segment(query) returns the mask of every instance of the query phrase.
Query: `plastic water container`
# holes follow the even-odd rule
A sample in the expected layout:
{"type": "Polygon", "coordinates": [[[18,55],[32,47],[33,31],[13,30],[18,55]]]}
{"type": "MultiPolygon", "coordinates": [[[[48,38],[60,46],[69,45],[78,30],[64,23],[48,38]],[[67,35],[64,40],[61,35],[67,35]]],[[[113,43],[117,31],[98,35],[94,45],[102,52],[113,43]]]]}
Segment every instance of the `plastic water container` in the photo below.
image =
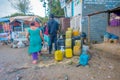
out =
{"type": "Polygon", "coordinates": [[[71,38],[72,36],[72,31],[66,31],[66,38],[71,38]]]}
{"type": "Polygon", "coordinates": [[[79,36],[79,34],[80,34],[78,30],[73,30],[73,36],[79,36]]]}
{"type": "MultiPolygon", "coordinates": [[[[72,38],[72,47],[75,46],[75,42],[76,40],[80,40],[82,38],[79,36],[75,36],[73,37],[72,38]]],[[[81,42],[80,41],[80,43],[81,43],[81,42]]]]}
{"type": "Polygon", "coordinates": [[[61,40],[60,37],[57,41],[57,49],[60,50],[61,48],[61,46],[65,46],[65,39],[62,38],[61,40]]]}
{"type": "Polygon", "coordinates": [[[75,46],[80,46],[81,48],[81,40],[75,40],[75,46]]]}
{"type": "Polygon", "coordinates": [[[56,53],[54,54],[55,58],[56,61],[60,61],[63,60],[63,55],[62,51],[58,50],[54,52],[56,53]]]}
{"type": "Polygon", "coordinates": [[[66,48],[65,53],[66,58],[72,58],[73,54],[72,56],[72,49],[67,49],[66,48]]]}
{"type": "Polygon", "coordinates": [[[74,46],[73,50],[73,54],[76,56],[79,56],[81,53],[81,47],[79,46],[74,46]]]}
{"type": "Polygon", "coordinates": [[[72,46],[72,39],[67,39],[66,38],[65,43],[66,48],[71,48],[72,46]]]}
{"type": "Polygon", "coordinates": [[[89,56],[86,52],[82,52],[81,56],[80,54],[79,63],[80,65],[84,66],[88,65],[89,57],[89,56]]]}
{"type": "Polygon", "coordinates": [[[69,27],[68,30],[69,31],[71,31],[71,33],[73,29],[69,27]]]}

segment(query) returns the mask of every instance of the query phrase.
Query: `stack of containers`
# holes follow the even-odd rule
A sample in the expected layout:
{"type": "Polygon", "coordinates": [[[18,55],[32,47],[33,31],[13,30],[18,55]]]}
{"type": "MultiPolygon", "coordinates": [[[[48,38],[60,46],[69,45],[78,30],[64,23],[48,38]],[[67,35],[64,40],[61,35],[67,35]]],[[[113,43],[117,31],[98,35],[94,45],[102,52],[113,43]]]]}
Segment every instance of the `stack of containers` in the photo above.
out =
{"type": "Polygon", "coordinates": [[[60,61],[63,60],[64,54],[64,50],[65,40],[63,38],[59,38],[57,41],[57,50],[55,51],[55,55],[54,56],[56,57],[54,57],[56,61],[60,61]]]}
{"type": "Polygon", "coordinates": [[[79,56],[81,52],[81,40],[75,40],[75,46],[73,48],[73,53],[75,56],[79,56]]]}
{"type": "Polygon", "coordinates": [[[81,52],[81,41],[79,37],[80,33],[79,33],[78,29],[74,29],[73,32],[73,36],[78,38],[79,39],[74,39],[74,43],[75,43],[73,46],[73,53],[75,56],[79,56],[81,52]]]}
{"type": "Polygon", "coordinates": [[[66,59],[67,58],[71,58],[73,56],[72,53],[72,30],[73,29],[69,28],[68,29],[66,32],[65,47],[66,47],[65,52],[66,59]]]}

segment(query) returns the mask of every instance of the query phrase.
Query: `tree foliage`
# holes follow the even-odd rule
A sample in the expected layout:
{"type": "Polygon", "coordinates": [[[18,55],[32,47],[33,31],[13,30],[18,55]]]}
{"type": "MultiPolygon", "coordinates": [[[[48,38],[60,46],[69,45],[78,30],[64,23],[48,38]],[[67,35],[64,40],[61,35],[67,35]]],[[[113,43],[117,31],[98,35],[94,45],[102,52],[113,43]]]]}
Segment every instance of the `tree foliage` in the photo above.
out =
{"type": "Polygon", "coordinates": [[[27,16],[25,14],[21,13],[15,13],[13,14],[12,14],[8,16],[3,16],[6,18],[18,16],[27,16]]]}
{"type": "MultiPolygon", "coordinates": [[[[58,16],[63,16],[64,15],[64,11],[65,10],[61,9],[59,0],[53,0],[51,4],[51,13],[53,13],[58,16]]],[[[49,4],[49,6],[50,6],[50,5],[49,4]]]]}
{"type": "Polygon", "coordinates": [[[45,17],[41,19],[41,20],[43,24],[48,21],[48,17],[45,17]]]}
{"type": "Polygon", "coordinates": [[[11,14],[10,17],[21,16],[25,16],[25,14],[21,13],[13,13],[15,14],[11,14]]]}
{"type": "MultiPolygon", "coordinates": [[[[64,11],[65,10],[61,9],[60,2],[59,0],[47,0],[48,4],[47,3],[48,7],[48,10],[47,8],[48,12],[47,10],[49,16],[50,12],[51,13],[55,14],[57,16],[63,16],[64,15],[64,11]]],[[[39,0],[42,2],[44,2],[44,0],[39,0]]],[[[43,3],[43,5],[44,5],[44,4],[43,3]]]]}
{"type": "Polygon", "coordinates": [[[18,11],[24,14],[26,14],[30,12],[31,8],[32,8],[30,4],[30,0],[8,0],[11,4],[12,7],[18,11]]]}

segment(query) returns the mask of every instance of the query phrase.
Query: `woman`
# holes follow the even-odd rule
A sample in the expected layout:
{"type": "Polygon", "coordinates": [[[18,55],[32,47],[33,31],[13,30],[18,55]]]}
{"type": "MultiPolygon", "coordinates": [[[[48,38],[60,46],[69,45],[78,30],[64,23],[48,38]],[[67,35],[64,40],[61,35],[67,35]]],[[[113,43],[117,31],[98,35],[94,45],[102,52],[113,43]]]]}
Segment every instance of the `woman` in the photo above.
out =
{"type": "Polygon", "coordinates": [[[30,24],[30,28],[27,33],[26,36],[29,41],[29,48],[28,48],[28,51],[30,55],[32,55],[33,62],[31,63],[36,64],[38,59],[38,53],[41,49],[42,48],[42,45],[41,44],[42,44],[42,39],[44,43],[44,39],[42,35],[42,33],[40,29],[38,29],[38,27],[35,26],[35,22],[33,22],[30,24]],[[40,44],[41,43],[41,44],[40,44]]]}
{"type": "Polygon", "coordinates": [[[50,45],[50,40],[48,32],[48,28],[47,23],[44,23],[44,39],[46,43],[47,41],[48,45],[50,45]]]}
{"type": "Polygon", "coordinates": [[[44,34],[47,35],[48,35],[48,28],[47,23],[44,23],[44,34]]]}

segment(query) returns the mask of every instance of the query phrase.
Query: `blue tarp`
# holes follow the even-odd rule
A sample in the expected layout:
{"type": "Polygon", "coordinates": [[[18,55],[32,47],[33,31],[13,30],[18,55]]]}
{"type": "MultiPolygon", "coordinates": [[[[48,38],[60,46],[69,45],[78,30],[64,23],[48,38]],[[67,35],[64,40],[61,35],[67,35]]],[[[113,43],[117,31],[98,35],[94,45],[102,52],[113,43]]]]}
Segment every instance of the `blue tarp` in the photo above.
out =
{"type": "Polygon", "coordinates": [[[0,22],[9,22],[11,20],[8,18],[0,18],[0,22]]]}

